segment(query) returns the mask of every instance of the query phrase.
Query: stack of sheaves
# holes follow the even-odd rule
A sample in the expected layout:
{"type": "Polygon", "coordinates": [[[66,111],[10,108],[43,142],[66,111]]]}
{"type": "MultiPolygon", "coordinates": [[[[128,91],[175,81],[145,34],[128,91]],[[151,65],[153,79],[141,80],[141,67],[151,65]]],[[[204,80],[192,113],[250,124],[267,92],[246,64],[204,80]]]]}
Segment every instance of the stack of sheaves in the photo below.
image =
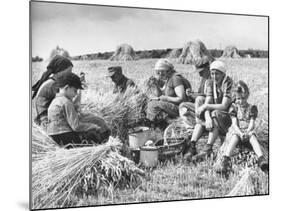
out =
{"type": "Polygon", "coordinates": [[[97,196],[101,194],[108,194],[107,191],[114,189],[131,188],[135,188],[140,185],[144,172],[136,167],[132,161],[124,157],[119,154],[119,149],[121,145],[120,141],[111,137],[108,142],[102,145],[87,147],[68,149],[58,147],[54,142],[49,144],[52,140],[39,128],[33,125],[32,150],[32,209],[76,206],[70,198],[77,197],[78,199],[88,195],[97,196]]]}
{"type": "Polygon", "coordinates": [[[95,115],[99,115],[104,119],[111,129],[113,136],[117,136],[124,140],[127,136],[127,132],[128,128],[134,127],[139,122],[143,121],[145,116],[143,112],[146,108],[147,102],[147,97],[145,93],[140,90],[136,88],[128,88],[124,94],[114,94],[108,93],[101,95],[95,94],[94,92],[88,93],[89,97],[87,97],[84,103],[85,105],[83,109],[84,112],[89,112],[95,115]]]}

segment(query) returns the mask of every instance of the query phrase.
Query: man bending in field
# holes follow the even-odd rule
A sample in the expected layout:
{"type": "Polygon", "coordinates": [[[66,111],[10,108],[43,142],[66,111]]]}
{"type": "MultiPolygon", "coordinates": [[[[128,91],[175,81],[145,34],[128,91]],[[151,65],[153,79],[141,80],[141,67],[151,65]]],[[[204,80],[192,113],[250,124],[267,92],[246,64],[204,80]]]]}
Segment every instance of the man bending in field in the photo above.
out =
{"type": "Polygon", "coordinates": [[[136,87],[135,83],[130,79],[123,75],[122,71],[122,67],[120,66],[113,66],[108,68],[108,73],[107,77],[110,77],[114,84],[113,94],[120,93],[124,93],[128,87],[136,87]]]}

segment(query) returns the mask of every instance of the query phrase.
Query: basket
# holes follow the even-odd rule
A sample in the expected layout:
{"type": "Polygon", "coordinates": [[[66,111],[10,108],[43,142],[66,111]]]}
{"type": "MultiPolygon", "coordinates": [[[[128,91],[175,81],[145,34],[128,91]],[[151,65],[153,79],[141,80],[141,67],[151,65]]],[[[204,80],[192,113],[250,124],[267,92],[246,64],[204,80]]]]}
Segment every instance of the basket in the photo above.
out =
{"type": "MultiPolygon", "coordinates": [[[[159,154],[159,159],[162,160],[166,159],[167,158],[172,157],[176,155],[180,154],[184,152],[186,146],[187,140],[183,138],[179,139],[176,139],[177,143],[170,144],[166,145],[164,145],[164,139],[159,140],[154,144],[157,146],[159,154]]],[[[173,141],[175,141],[174,139],[173,141]]]]}
{"type": "Polygon", "coordinates": [[[158,140],[154,145],[158,147],[159,155],[159,159],[162,160],[172,157],[179,154],[184,153],[185,149],[189,142],[193,131],[193,127],[186,127],[186,125],[181,121],[177,120],[168,126],[165,130],[163,139],[158,140]]]}

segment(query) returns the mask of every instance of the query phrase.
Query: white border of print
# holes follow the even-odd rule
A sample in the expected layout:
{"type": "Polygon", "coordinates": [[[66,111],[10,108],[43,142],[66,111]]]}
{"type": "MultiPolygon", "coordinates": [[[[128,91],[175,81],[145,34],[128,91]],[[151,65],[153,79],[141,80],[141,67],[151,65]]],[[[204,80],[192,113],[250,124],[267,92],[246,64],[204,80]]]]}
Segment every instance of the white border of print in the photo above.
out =
{"type": "MultiPolygon", "coordinates": [[[[29,164],[28,149],[29,133],[29,59],[29,2],[26,0],[1,1],[1,59],[1,101],[0,105],[1,117],[1,150],[0,154],[1,170],[0,178],[1,184],[0,188],[1,194],[1,210],[27,210],[28,206],[29,178],[28,174],[29,164]]],[[[279,7],[267,1],[258,1],[242,0],[228,1],[216,0],[208,1],[199,0],[195,1],[177,0],[172,1],[168,0],[154,1],[148,0],[79,0],[68,0],[62,1],[56,0],[59,2],[68,2],[113,5],[156,8],[203,11],[248,14],[270,15],[270,65],[270,112],[271,116],[270,133],[270,151],[271,155],[270,163],[271,167],[270,188],[270,196],[238,198],[188,201],[127,205],[68,209],[78,211],[96,209],[103,211],[108,209],[118,211],[141,210],[145,209],[148,211],[157,209],[168,210],[220,210],[263,210],[272,209],[276,206],[280,207],[280,203],[278,203],[280,182],[280,159],[278,151],[281,149],[278,133],[279,126],[278,117],[280,117],[279,104],[280,93],[278,83],[281,77],[279,61],[280,54],[279,50],[281,33],[279,25],[280,15],[279,7]]]]}

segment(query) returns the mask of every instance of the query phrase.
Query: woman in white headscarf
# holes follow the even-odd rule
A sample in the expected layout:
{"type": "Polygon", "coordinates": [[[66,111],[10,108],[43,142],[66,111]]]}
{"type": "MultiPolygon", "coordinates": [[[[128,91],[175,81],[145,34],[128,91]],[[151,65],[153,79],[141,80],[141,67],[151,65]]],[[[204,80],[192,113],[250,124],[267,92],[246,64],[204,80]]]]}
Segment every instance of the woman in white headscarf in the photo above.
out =
{"type": "Polygon", "coordinates": [[[196,155],[196,159],[210,156],[212,152],[212,147],[214,143],[218,136],[225,136],[228,130],[231,125],[231,119],[228,110],[232,102],[231,93],[232,86],[233,82],[231,78],[226,75],[226,68],[224,63],[220,61],[215,61],[211,63],[210,68],[211,79],[207,80],[205,86],[204,96],[200,96],[196,98],[195,105],[196,124],[191,138],[190,146],[186,155],[185,155],[188,160],[193,156],[196,155]],[[207,143],[202,151],[197,156],[196,144],[197,142],[204,132],[204,131],[208,131],[209,135],[207,143]]]}
{"type": "Polygon", "coordinates": [[[161,126],[165,127],[168,121],[179,116],[178,105],[183,102],[188,101],[188,97],[186,95],[186,90],[192,88],[188,80],[174,70],[174,66],[169,60],[165,59],[159,59],[156,63],[154,68],[157,76],[160,80],[165,81],[164,87],[162,89],[162,94],[158,97],[152,98],[148,103],[146,114],[147,119],[161,126]]]}

